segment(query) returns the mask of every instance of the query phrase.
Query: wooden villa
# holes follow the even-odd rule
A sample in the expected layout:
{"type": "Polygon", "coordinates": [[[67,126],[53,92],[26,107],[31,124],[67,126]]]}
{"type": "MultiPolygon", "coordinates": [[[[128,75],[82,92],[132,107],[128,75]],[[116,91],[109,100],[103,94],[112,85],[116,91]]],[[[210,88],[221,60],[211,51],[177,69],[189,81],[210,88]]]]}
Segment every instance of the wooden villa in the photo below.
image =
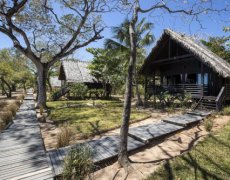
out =
{"type": "Polygon", "coordinates": [[[210,109],[215,109],[220,110],[226,101],[230,100],[230,64],[215,54],[199,43],[184,34],[178,33],[168,29],[166,29],[145,61],[141,69],[141,74],[145,75],[145,96],[156,95],[163,91],[167,91],[171,93],[181,93],[186,91],[192,95],[190,96],[205,108],[210,109]]]}

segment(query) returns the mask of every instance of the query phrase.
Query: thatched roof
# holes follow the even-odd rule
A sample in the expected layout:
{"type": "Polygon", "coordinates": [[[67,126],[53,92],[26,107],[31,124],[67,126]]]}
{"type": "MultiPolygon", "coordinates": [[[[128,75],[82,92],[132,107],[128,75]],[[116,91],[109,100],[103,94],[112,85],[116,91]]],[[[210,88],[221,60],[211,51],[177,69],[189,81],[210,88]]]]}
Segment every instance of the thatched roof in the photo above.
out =
{"type": "Polygon", "coordinates": [[[154,58],[155,54],[157,54],[157,53],[161,47],[162,42],[165,38],[169,38],[173,40],[183,47],[186,50],[196,57],[199,60],[212,69],[217,73],[225,78],[230,78],[230,64],[202,45],[196,42],[192,38],[185,35],[186,34],[178,33],[169,29],[165,29],[164,32],[160,38],[157,42],[155,47],[154,47],[149,55],[146,60],[143,66],[142,67],[142,71],[144,74],[144,70],[149,64],[154,58]]]}
{"type": "Polygon", "coordinates": [[[61,64],[61,68],[63,68],[65,76],[66,81],[69,82],[86,83],[91,83],[96,82],[96,79],[90,74],[90,70],[88,68],[88,64],[89,66],[90,62],[86,62],[75,60],[63,60],[61,64]]]}
{"type": "Polygon", "coordinates": [[[58,78],[58,76],[51,76],[50,79],[50,83],[52,87],[61,87],[61,82],[58,78]]]}

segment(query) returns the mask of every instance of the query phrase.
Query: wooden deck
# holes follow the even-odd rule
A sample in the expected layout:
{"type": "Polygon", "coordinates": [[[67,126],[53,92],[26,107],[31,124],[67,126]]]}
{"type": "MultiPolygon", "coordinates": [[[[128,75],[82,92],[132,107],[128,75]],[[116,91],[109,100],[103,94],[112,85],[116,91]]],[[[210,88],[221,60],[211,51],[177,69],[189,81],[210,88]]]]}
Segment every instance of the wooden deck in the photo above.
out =
{"type": "MultiPolygon", "coordinates": [[[[129,129],[128,146],[128,151],[135,150],[144,146],[152,140],[158,138],[171,134],[184,129],[184,126],[188,125],[195,122],[198,122],[204,118],[209,113],[201,111],[195,112],[205,115],[202,117],[196,114],[194,115],[190,114],[186,114],[179,116],[175,116],[170,118],[170,122],[164,122],[164,121],[152,123],[150,124],[129,129]]],[[[112,158],[117,157],[119,148],[119,135],[114,135],[112,136],[108,136],[100,138],[102,139],[89,141],[85,143],[81,143],[49,151],[47,153],[49,156],[56,176],[61,175],[63,171],[64,158],[72,148],[74,148],[77,146],[88,146],[92,150],[93,154],[93,162],[96,163],[103,162],[112,158]]]]}
{"type": "Polygon", "coordinates": [[[9,128],[3,131],[0,135],[0,179],[29,179],[33,180],[38,179],[53,179],[54,175],[52,170],[52,166],[49,164],[49,160],[46,154],[43,141],[41,134],[39,125],[35,114],[33,96],[30,92],[26,97],[22,105],[17,113],[15,118],[9,128]]]}

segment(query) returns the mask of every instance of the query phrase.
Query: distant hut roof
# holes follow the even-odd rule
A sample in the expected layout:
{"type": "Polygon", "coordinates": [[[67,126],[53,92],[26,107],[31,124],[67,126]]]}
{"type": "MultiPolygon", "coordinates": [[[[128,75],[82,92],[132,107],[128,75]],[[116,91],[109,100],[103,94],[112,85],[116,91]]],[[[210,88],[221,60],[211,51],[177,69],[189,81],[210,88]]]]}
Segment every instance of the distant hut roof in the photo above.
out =
{"type": "Polygon", "coordinates": [[[61,64],[61,69],[63,69],[66,81],[69,82],[86,83],[86,82],[90,83],[97,82],[95,78],[90,74],[90,70],[88,68],[88,64],[89,66],[90,62],[87,62],[75,60],[63,60],[61,64]]]}
{"type": "Polygon", "coordinates": [[[189,37],[184,34],[173,31],[169,29],[165,29],[164,32],[160,38],[157,42],[155,47],[154,47],[149,55],[146,60],[142,68],[141,72],[144,73],[144,69],[148,67],[148,65],[154,58],[161,47],[162,42],[167,38],[169,38],[175,41],[192,54],[198,59],[211,68],[217,73],[225,78],[230,78],[230,64],[223,59],[221,58],[211,51],[204,46],[196,42],[190,37],[189,37]]]}
{"type": "Polygon", "coordinates": [[[50,82],[52,87],[61,87],[61,82],[58,78],[58,76],[51,76],[50,78],[50,82]]]}

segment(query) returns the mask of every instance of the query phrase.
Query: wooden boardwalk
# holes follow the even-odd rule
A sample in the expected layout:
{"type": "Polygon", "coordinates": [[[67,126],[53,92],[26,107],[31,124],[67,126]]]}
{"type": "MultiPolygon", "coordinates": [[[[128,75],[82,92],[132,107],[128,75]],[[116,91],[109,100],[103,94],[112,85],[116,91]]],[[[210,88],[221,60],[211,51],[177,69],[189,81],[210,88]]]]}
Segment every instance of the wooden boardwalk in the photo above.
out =
{"type": "Polygon", "coordinates": [[[187,127],[185,126],[189,126],[191,124],[201,121],[204,117],[192,114],[182,114],[184,115],[180,115],[171,117],[164,119],[163,118],[163,122],[164,122],[177,125],[187,127]]]}
{"type": "MultiPolygon", "coordinates": [[[[152,140],[158,138],[171,134],[184,129],[186,125],[202,120],[205,117],[198,116],[196,113],[195,115],[189,114],[183,114],[185,115],[176,116],[169,118],[168,122],[163,121],[133,128],[129,128],[128,147],[128,151],[135,150],[144,146],[152,140]]],[[[88,146],[93,153],[93,162],[96,163],[103,162],[112,158],[117,157],[118,153],[119,145],[119,137],[117,134],[112,136],[108,136],[100,138],[102,139],[89,141],[85,143],[81,143],[49,151],[47,153],[49,156],[56,176],[61,175],[63,171],[64,158],[72,148],[74,148],[77,146],[88,146]]],[[[203,112],[198,112],[201,113],[203,112]]],[[[209,114],[204,114],[207,115],[209,114]]]]}
{"type": "Polygon", "coordinates": [[[54,175],[52,169],[49,158],[47,157],[44,145],[36,115],[34,108],[34,102],[32,92],[26,96],[24,101],[16,115],[16,116],[9,128],[3,131],[0,135],[0,180],[9,179],[29,179],[33,180],[38,179],[38,180],[49,179],[53,179],[54,175]]]}
{"type": "Polygon", "coordinates": [[[141,126],[129,129],[129,136],[130,136],[146,144],[153,140],[154,139],[170,134],[178,131],[184,129],[184,127],[172,124],[165,122],[159,121],[161,122],[158,122],[141,126]]]}
{"type": "MultiPolygon", "coordinates": [[[[117,156],[118,152],[119,144],[119,136],[117,135],[113,135],[115,136],[110,136],[104,137],[98,140],[92,140],[85,143],[82,143],[70,146],[57,149],[49,151],[48,154],[51,160],[56,177],[57,176],[62,174],[64,163],[64,159],[65,157],[71,149],[71,148],[75,148],[77,146],[87,146],[92,151],[93,155],[92,159],[94,163],[99,163],[107,160],[117,156]]],[[[144,146],[144,145],[145,144],[130,137],[128,139],[128,151],[131,151],[144,146]]]]}

